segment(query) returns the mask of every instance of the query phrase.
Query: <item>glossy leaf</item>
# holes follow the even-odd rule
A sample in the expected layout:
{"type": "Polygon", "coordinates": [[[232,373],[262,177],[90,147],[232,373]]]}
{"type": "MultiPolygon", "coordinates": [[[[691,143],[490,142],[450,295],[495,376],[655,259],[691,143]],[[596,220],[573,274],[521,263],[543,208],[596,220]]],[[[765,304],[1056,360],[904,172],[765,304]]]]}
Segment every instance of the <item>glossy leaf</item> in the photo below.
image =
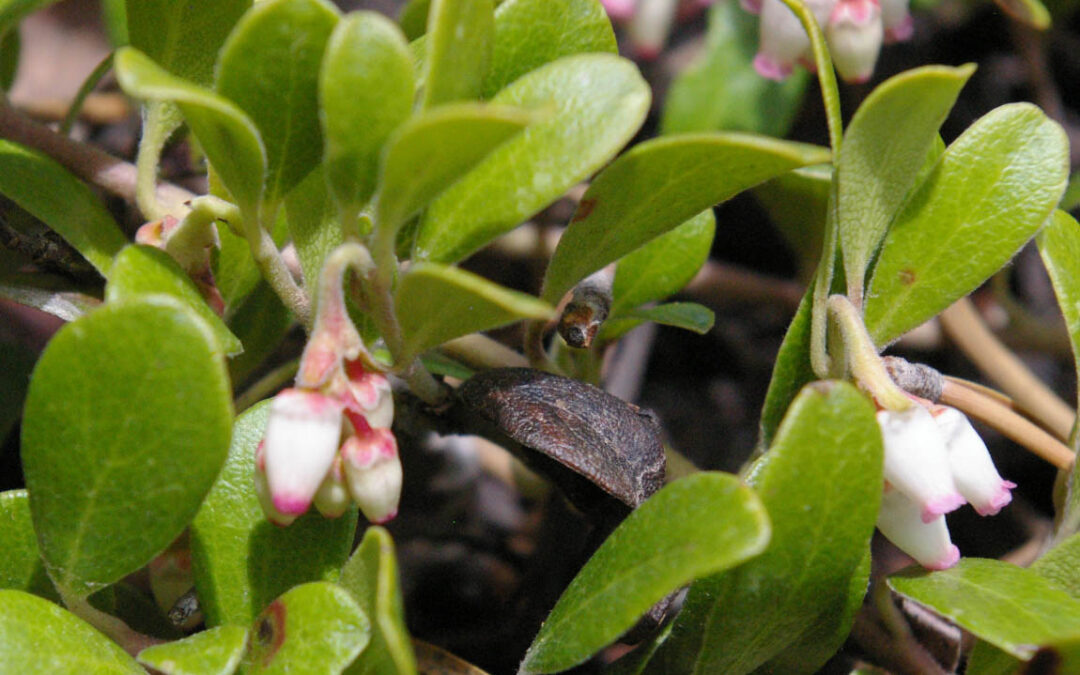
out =
{"type": "Polygon", "coordinates": [[[906,71],[882,83],[863,101],[846,129],[836,165],[838,228],[846,278],[861,291],[867,265],[906,195],[915,183],[917,173],[938,136],[938,131],[955,102],[960,90],[976,69],[973,64],[956,68],[930,66],[906,71]]]}
{"type": "Polygon", "coordinates": [[[654,603],[696,578],[734,567],[764,550],[770,538],[769,520],[757,495],[730,474],[703,472],[683,478],[667,486],[636,509],[612,533],[573,580],[550,613],[525,656],[519,673],[549,673],[563,671],[584,661],[631,627],[654,603]],[[708,512],[709,519],[696,516],[708,512]]]}
{"type": "Polygon", "coordinates": [[[795,168],[828,161],[828,151],[820,147],[736,133],[671,135],[638,144],[605,169],[591,184],[560,241],[546,273],[542,298],[554,302],[584,277],[684,222],[696,214],[761,182],[795,168]]]}
{"type": "Polygon", "coordinates": [[[229,372],[235,388],[242,386],[256,369],[276,350],[281,346],[287,332],[294,322],[292,315],[267,283],[263,282],[237,307],[230,320],[230,326],[244,346],[244,352],[229,361],[229,372]]]}
{"type": "Polygon", "coordinates": [[[0,138],[0,193],[43,222],[84,256],[103,276],[107,275],[112,259],[127,243],[126,237],[92,191],[54,160],[37,151],[0,138]]]}
{"type": "Polygon", "coordinates": [[[243,627],[228,625],[208,629],[180,640],[152,646],[142,650],[137,657],[139,662],[166,675],[232,675],[238,667],[246,649],[248,640],[248,629],[243,627]]]}
{"type": "Polygon", "coordinates": [[[984,641],[978,640],[972,650],[967,662],[965,675],[1015,675],[1022,666],[1022,662],[1007,652],[1003,651],[984,641]]]}
{"type": "Polygon", "coordinates": [[[565,56],[595,52],[618,53],[615,36],[605,11],[599,0],[506,0],[495,9],[494,42],[491,70],[484,82],[483,95],[489,97],[521,76],[545,64],[565,56]]]}
{"type": "Polygon", "coordinates": [[[1068,173],[1068,143],[1062,128],[1031,104],[1002,105],[976,121],[946,151],[926,179],[915,189],[887,234],[866,295],[865,316],[870,334],[878,345],[884,345],[927,320],[976,287],[1009,260],[1049,217],[1065,189],[1068,173]]]}
{"type": "Polygon", "coordinates": [[[339,673],[357,657],[369,642],[371,631],[370,621],[358,604],[344,588],[328,582],[311,582],[291,589],[279,597],[256,619],[252,633],[250,657],[246,672],[250,675],[264,675],[309,672],[339,673]],[[317,670],[311,670],[317,664],[317,670]]]}
{"type": "Polygon", "coordinates": [[[356,663],[347,671],[347,675],[414,675],[417,671],[413,650],[405,624],[393,541],[386,530],[378,526],[371,526],[365,532],[362,542],[342,570],[340,583],[352,596],[371,620],[372,627],[371,642],[356,663]]]}
{"type": "Polygon", "coordinates": [[[85,622],[54,603],[18,590],[0,590],[0,672],[24,675],[54,675],[58,673],[92,673],[96,675],[145,675],[145,671],[117,645],[85,622]]]}
{"type": "Polygon", "coordinates": [[[1051,24],[1051,16],[1046,6],[1039,0],[995,0],[996,4],[1010,16],[1018,21],[1038,30],[1047,30],[1051,24]]]}
{"type": "Polygon", "coordinates": [[[303,274],[304,284],[310,290],[314,301],[315,291],[325,258],[344,241],[344,234],[341,227],[337,209],[332,204],[322,169],[316,169],[289,193],[285,200],[285,204],[289,234],[296,249],[303,274]]]}
{"type": "Polygon", "coordinates": [[[267,156],[266,201],[274,204],[320,162],[323,144],[318,115],[318,89],[319,67],[328,39],[338,20],[337,9],[325,0],[269,0],[254,5],[241,19],[223,46],[217,63],[216,86],[218,92],[232,101],[252,119],[264,142],[267,156]]]}
{"type": "Polygon", "coordinates": [[[713,327],[715,320],[714,312],[701,304],[690,302],[672,302],[629,310],[605,322],[601,328],[600,339],[607,341],[615,339],[644,322],[649,321],[664,325],[691,331],[700,334],[705,334],[713,327]]]}
{"type": "Polygon", "coordinates": [[[328,42],[319,75],[319,98],[325,147],[323,161],[331,191],[343,212],[355,212],[370,199],[375,189],[381,149],[391,132],[411,114],[415,93],[413,62],[403,35],[392,21],[374,12],[358,12],[347,15],[339,22],[328,42]]]}
{"type": "Polygon", "coordinates": [[[322,580],[336,580],[341,566],[347,560],[358,516],[355,508],[337,519],[327,519],[314,512],[305,515],[286,528],[276,527],[266,520],[254,491],[254,451],[265,430],[268,406],[265,402],[237,417],[227,461],[191,526],[193,568],[201,606],[209,626],[248,625],[260,611],[278,595],[303,582],[322,580]]]}
{"type": "Polygon", "coordinates": [[[231,394],[222,354],[209,327],[193,312],[166,295],[134,297],[106,305],[60,330],[51,340],[35,370],[28,394],[22,432],[22,456],[34,525],[47,569],[62,592],[80,596],[116,581],[145,564],[166,547],[190,522],[224,462],[229,442],[232,413],[231,394]]]}
{"type": "Polygon", "coordinates": [[[947,570],[931,573],[921,570],[910,570],[890,577],[888,583],[898,593],[928,607],[982,639],[1007,652],[1023,659],[1029,658],[1038,646],[1070,639],[1080,639],[1080,600],[1075,599],[1034,571],[996,560],[964,557],[956,566],[947,570]]]}
{"type": "Polygon", "coordinates": [[[48,577],[41,558],[32,524],[28,498],[26,490],[12,490],[0,493],[0,550],[5,552],[0,558],[0,589],[10,589],[26,591],[50,600],[58,601],[59,597],[48,577]]]}
{"type": "Polygon", "coordinates": [[[478,99],[491,64],[494,29],[494,0],[432,0],[429,8],[426,38],[426,52],[422,108],[428,108],[437,105],[456,101],[478,99]]]}
{"type": "Polygon", "coordinates": [[[10,29],[6,30],[0,25],[0,90],[6,91],[11,88],[17,74],[21,45],[20,32],[16,29],[10,29]]]}
{"type": "Polygon", "coordinates": [[[523,319],[551,319],[555,309],[532,296],[499,286],[475,274],[456,268],[433,263],[423,263],[413,266],[401,280],[395,298],[397,313],[402,329],[406,354],[413,355],[454,338],[464,335],[493,328],[523,319]]]}
{"type": "Polygon", "coordinates": [[[612,289],[612,315],[616,315],[649,302],[662,299],[679,291],[695,276],[708,257],[716,229],[716,221],[711,208],[698,214],[677,227],[651,241],[618,261],[612,289]]]}
{"type": "Polygon", "coordinates": [[[801,280],[810,280],[822,251],[822,244],[833,171],[829,165],[815,165],[783,174],[754,188],[754,195],[768,213],[770,219],[788,244],[788,248],[797,258],[801,280]]]}
{"type": "Polygon", "coordinates": [[[1060,309],[1064,319],[1073,353],[1075,370],[1080,376],[1080,224],[1069,214],[1061,210],[1056,210],[1039,234],[1036,240],[1043,262],[1051,280],[1060,309]]]}
{"type": "Polygon", "coordinates": [[[382,164],[376,208],[376,220],[379,226],[396,230],[409,217],[416,213],[440,193],[479,163],[495,149],[524,128],[531,118],[527,112],[516,108],[472,103],[461,103],[441,106],[407,121],[388,143],[382,164]]]}
{"type": "Polygon", "coordinates": [[[240,17],[252,4],[252,0],[126,0],[126,22],[129,46],[140,50],[169,72],[205,86],[212,84],[214,62],[219,49],[240,17]]]}
{"type": "Polygon", "coordinates": [[[631,138],[643,121],[649,104],[649,89],[632,63],[608,54],[589,54],[562,58],[525,75],[493,97],[492,103],[516,106],[543,113],[544,117],[489,154],[484,160],[432,203],[421,225],[416,244],[416,258],[444,262],[458,261],[512,228],[562,195],[567,189],[603,165],[631,138]]]}
{"type": "Polygon", "coordinates": [[[200,317],[212,330],[221,351],[230,356],[244,351],[240,341],[228,328],[219,316],[209,307],[192,281],[173,259],[161,250],[147,246],[129,245],[117,255],[109,274],[109,282],[106,287],[105,298],[107,302],[114,302],[126,298],[154,294],[162,294],[171,296],[200,317]]]}
{"type": "Polygon", "coordinates": [[[731,571],[700,580],[692,586],[670,636],[650,665],[659,665],[666,672],[691,673],[746,673],[760,666],[811,633],[822,635],[822,643],[815,645],[816,662],[807,653],[798,664],[798,672],[814,672],[828,656],[840,646],[849,626],[835,627],[829,632],[820,631],[820,624],[835,619],[838,608],[847,604],[855,576],[862,570],[881,495],[882,450],[880,433],[870,401],[849,383],[825,382],[806,386],[792,404],[768,453],[759,461],[746,479],[762,499],[773,527],[772,540],[764,553],[731,571]]]}
{"type": "Polygon", "coordinates": [[[762,410],[760,421],[759,446],[764,449],[770,447],[777,430],[789,406],[803,386],[816,379],[809,358],[811,329],[812,289],[804,295],[787,330],[777,354],[762,410]]]}
{"type": "Polygon", "coordinates": [[[130,47],[117,50],[114,61],[114,67],[119,85],[131,96],[145,100],[171,101],[177,104],[217,174],[241,208],[248,213],[254,213],[262,195],[264,178],[266,174],[266,151],[254,122],[236,105],[215,93],[169,73],[156,64],[144,54],[130,47]]]}
{"type": "Polygon", "coordinates": [[[776,137],[784,137],[801,106],[809,77],[805,71],[797,69],[782,84],[763,78],[753,69],[752,62],[758,48],[758,19],[741,8],[738,3],[728,0],[714,3],[709,10],[707,35],[699,57],[682,69],[672,83],[665,99],[660,128],[663,134],[728,130],[754,132],[776,137]]]}
{"type": "Polygon", "coordinates": [[[416,40],[426,33],[427,27],[427,18],[429,13],[431,0],[406,0],[398,16],[398,22],[407,39],[411,41],[416,40]]]}

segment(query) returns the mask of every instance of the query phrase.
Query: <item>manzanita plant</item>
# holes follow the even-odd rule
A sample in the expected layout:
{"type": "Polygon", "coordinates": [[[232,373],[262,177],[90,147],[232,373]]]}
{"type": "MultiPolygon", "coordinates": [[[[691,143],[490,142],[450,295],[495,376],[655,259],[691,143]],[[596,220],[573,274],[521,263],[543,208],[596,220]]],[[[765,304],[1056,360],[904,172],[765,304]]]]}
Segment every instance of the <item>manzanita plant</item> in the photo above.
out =
{"type": "MultiPolygon", "coordinates": [[[[407,626],[435,624],[441,617],[405,615],[392,530],[412,508],[402,490],[435,456],[423,449],[459,435],[484,436],[518,457],[508,482],[533,495],[553,484],[552,511],[566,498],[592,527],[590,543],[566,545],[557,602],[533,579],[545,618],[518,653],[519,672],[814,673],[845,644],[863,604],[879,612],[892,645],[866,659],[917,673],[921,651],[894,599],[901,596],[977,637],[966,673],[1012,672],[1025,661],[1053,658],[1064,673],[1080,670],[1080,520],[1069,430],[1022,396],[1031,386],[1003,384],[1029,418],[994,391],[880,353],[906,333],[958,304],[1035,238],[1076,347],[1080,346],[1080,226],[1060,205],[1069,178],[1069,145],[1064,129],[1033,104],[1011,103],[986,112],[946,146],[940,131],[975,67],[926,65],[878,83],[843,125],[833,61],[844,79],[866,81],[885,35],[898,40],[912,33],[907,2],[763,0],[759,27],[730,0],[710,7],[707,61],[679,76],[663,106],[660,136],[629,145],[647,120],[652,92],[634,62],[619,56],[610,18],[629,21],[642,56],[657,53],[681,3],[580,0],[412,0],[396,22],[373,11],[344,12],[326,0],[130,0],[105,4],[116,47],[85,89],[108,71],[143,114],[134,166],[30,121],[0,101],[0,214],[17,243],[57,234],[31,274],[16,253],[4,257],[0,296],[64,319],[34,364],[18,427],[24,487],[0,495],[0,671],[15,673],[478,673],[479,669],[410,636],[407,626]],[[605,357],[630,330],[649,321],[706,334],[714,313],[693,302],[668,302],[706,262],[717,226],[712,208],[751,188],[802,249],[810,284],[780,347],[762,412],[757,453],[739,476],[665,460],[660,423],[652,414],[603,391],[605,357]],[[1015,483],[1000,475],[969,415],[1061,468],[1058,526],[1048,551],[1027,569],[999,560],[967,557],[953,542],[944,516],[967,503],[986,517],[1009,505],[1015,483]],[[545,263],[535,295],[504,286],[460,265],[483,248],[512,247],[526,228],[545,263]],[[786,78],[798,62],[812,66],[820,82],[829,147],[781,140],[806,81],[786,78]],[[168,142],[179,135],[207,168],[203,194],[158,179],[168,142]],[[882,582],[870,553],[875,528],[916,564],[882,582]],[[556,245],[544,254],[547,231],[523,222],[569,202],[556,245]],[[721,74],[754,77],[727,109],[714,100],[721,74]],[[95,189],[121,196],[141,225],[126,231],[95,189]],[[520,322],[520,352],[484,334],[520,322]]],[[[20,21],[47,0],[0,0],[0,53],[9,58],[20,21]]],[[[1010,9],[1045,28],[1046,11],[1033,0],[1010,9]]]]}

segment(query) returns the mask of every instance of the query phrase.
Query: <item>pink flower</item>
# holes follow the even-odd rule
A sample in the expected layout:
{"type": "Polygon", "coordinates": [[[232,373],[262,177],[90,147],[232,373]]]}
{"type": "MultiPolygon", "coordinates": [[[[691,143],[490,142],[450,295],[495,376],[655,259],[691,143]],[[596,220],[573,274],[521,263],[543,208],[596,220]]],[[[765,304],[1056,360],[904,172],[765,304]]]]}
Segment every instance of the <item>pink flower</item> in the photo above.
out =
{"type": "Polygon", "coordinates": [[[920,506],[922,522],[929,523],[939,516],[957,509],[966,502],[953,481],[944,441],[931,414],[919,404],[904,411],[878,411],[877,418],[882,431],[884,447],[884,479],[920,506]]]}
{"type": "Polygon", "coordinates": [[[956,485],[960,492],[981,516],[995,515],[1005,506],[1011,502],[1011,489],[1017,487],[1014,483],[1002,479],[995,467],[986,446],[967,418],[958,410],[944,406],[936,406],[932,413],[947,446],[950,469],[956,485]]]}
{"type": "MultiPolygon", "coordinates": [[[[779,0],[762,0],[761,5],[759,31],[759,50],[753,61],[754,68],[762,77],[778,81],[783,80],[791,74],[795,65],[809,56],[810,50],[810,41],[797,16],[779,0]]],[[[819,25],[825,25],[837,0],[808,0],[807,5],[815,17],[819,25]]]]}
{"type": "Polygon", "coordinates": [[[882,12],[878,0],[840,0],[833,10],[826,26],[825,33],[837,72],[846,82],[861,83],[868,81],[873,73],[883,40],[882,12]]]}
{"type": "Polygon", "coordinates": [[[395,437],[388,429],[373,429],[366,433],[353,436],[346,441],[341,450],[342,459],[349,492],[360,507],[366,518],[373,523],[383,523],[395,517],[397,513],[403,475],[395,437]]]}
{"type": "Polygon", "coordinates": [[[884,32],[884,40],[886,44],[910,40],[914,31],[913,22],[909,10],[909,0],[881,0],[881,7],[884,32]]]}

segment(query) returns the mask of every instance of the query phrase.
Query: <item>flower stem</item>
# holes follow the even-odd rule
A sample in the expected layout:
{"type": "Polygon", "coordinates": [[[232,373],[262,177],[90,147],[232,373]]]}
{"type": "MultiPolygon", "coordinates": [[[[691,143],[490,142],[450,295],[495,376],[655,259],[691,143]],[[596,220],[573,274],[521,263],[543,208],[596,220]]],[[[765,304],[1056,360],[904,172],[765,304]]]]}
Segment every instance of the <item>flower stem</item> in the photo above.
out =
{"type": "Polygon", "coordinates": [[[831,147],[835,158],[840,149],[843,131],[840,101],[836,77],[823,33],[813,14],[802,0],[781,0],[793,12],[800,21],[810,40],[822,95],[831,147]]]}
{"type": "Polygon", "coordinates": [[[299,359],[293,359],[272,370],[255,382],[236,398],[234,404],[236,414],[239,414],[278,390],[296,375],[299,365],[299,359]]]}
{"type": "Polygon", "coordinates": [[[58,129],[59,133],[65,136],[69,134],[82,109],[86,99],[112,67],[114,54],[110,52],[94,69],[84,80],[72,101],[58,129]]]}
{"type": "Polygon", "coordinates": [[[844,295],[832,295],[828,301],[829,314],[841,336],[847,365],[857,384],[871,395],[881,407],[891,410],[904,410],[912,406],[912,402],[908,397],[893,381],[886,369],[856,309],[844,295]]]}

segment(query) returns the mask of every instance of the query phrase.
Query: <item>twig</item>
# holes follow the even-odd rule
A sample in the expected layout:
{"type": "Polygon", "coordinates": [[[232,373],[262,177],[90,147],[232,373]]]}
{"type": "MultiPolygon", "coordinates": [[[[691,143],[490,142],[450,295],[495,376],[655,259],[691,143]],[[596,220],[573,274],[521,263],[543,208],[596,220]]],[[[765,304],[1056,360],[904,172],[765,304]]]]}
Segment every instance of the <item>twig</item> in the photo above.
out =
{"type": "Polygon", "coordinates": [[[969,299],[963,298],[940,314],[941,325],[949,337],[978,368],[1016,402],[1018,406],[1061,439],[1068,439],[1075,417],[1075,411],[1051,391],[1030,371],[1016,355],[999,341],[988,328],[969,299]]]}
{"type": "Polygon", "coordinates": [[[613,284],[615,272],[615,265],[611,264],[587,277],[575,286],[570,299],[564,307],[558,322],[558,332],[571,347],[582,349],[588,348],[611,310],[613,284]]]}
{"type": "Polygon", "coordinates": [[[471,334],[444,343],[438,348],[442,353],[475,369],[486,369],[502,367],[528,367],[528,360],[519,353],[488,337],[480,334],[471,334]]]}

